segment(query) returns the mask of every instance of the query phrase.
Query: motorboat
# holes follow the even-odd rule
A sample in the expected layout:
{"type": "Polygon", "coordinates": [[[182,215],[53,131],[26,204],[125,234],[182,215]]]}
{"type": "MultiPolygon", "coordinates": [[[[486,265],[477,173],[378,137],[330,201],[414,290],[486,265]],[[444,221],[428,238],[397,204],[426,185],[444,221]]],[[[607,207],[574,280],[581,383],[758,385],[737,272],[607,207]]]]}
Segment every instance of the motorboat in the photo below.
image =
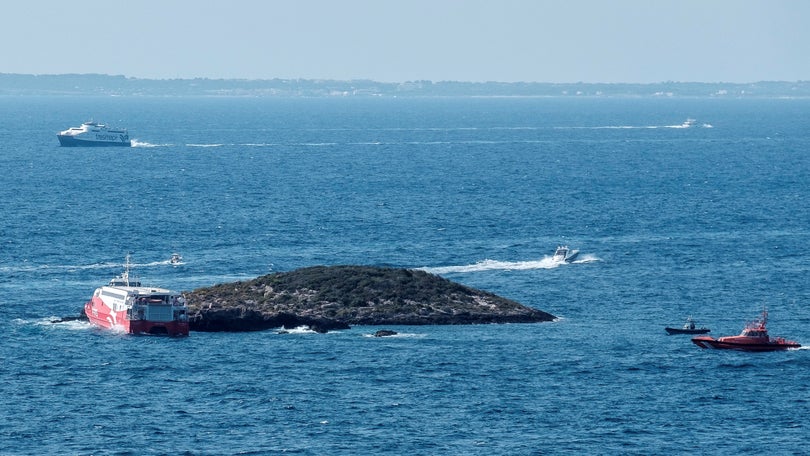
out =
{"type": "Polygon", "coordinates": [[[705,327],[697,327],[694,320],[689,316],[683,326],[679,328],[677,327],[665,327],[666,332],[670,335],[681,334],[704,334],[710,332],[710,329],[705,327]]]}
{"type": "Polygon", "coordinates": [[[761,317],[757,320],[746,324],[744,328],[740,334],[736,336],[727,336],[716,338],[716,339],[709,336],[699,336],[691,339],[693,343],[702,348],[741,350],[742,351],[773,351],[799,348],[801,345],[795,341],[787,340],[781,337],[770,337],[766,328],[767,320],[767,310],[763,310],[761,317]]]}
{"type": "Polygon", "coordinates": [[[92,297],[84,306],[85,313],[92,324],[99,327],[131,334],[144,334],[178,336],[187,336],[189,332],[188,312],[184,297],[178,292],[163,288],[147,286],[143,286],[139,280],[130,277],[130,259],[128,255],[124,272],[110,281],[108,285],[97,288],[92,297]]]}
{"type": "Polygon", "coordinates": [[[169,263],[174,265],[182,263],[183,257],[178,253],[172,253],[169,260],[169,263]]]}
{"type": "Polygon", "coordinates": [[[555,251],[552,257],[552,261],[556,263],[569,263],[575,260],[579,253],[579,250],[572,250],[567,247],[569,246],[558,246],[555,251]]]}
{"type": "Polygon", "coordinates": [[[66,147],[114,146],[131,147],[131,141],[127,130],[112,128],[106,125],[96,122],[90,121],[84,123],[79,127],[72,127],[57,134],[60,145],[66,147]]]}

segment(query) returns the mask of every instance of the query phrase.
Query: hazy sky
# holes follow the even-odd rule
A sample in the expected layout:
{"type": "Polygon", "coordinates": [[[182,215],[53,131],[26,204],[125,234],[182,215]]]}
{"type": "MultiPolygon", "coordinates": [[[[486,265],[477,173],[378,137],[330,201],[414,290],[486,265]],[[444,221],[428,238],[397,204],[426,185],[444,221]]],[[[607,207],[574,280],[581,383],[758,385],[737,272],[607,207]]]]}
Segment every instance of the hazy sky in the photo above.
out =
{"type": "Polygon", "coordinates": [[[658,82],[665,81],[748,82],[767,80],[810,80],[810,0],[495,0],[489,1],[463,0],[237,0],[219,1],[197,0],[108,0],[96,2],[57,0],[6,1],[0,14],[0,73],[60,74],[65,73],[100,73],[142,78],[242,78],[369,79],[387,82],[418,80],[573,82],[658,82]]]}

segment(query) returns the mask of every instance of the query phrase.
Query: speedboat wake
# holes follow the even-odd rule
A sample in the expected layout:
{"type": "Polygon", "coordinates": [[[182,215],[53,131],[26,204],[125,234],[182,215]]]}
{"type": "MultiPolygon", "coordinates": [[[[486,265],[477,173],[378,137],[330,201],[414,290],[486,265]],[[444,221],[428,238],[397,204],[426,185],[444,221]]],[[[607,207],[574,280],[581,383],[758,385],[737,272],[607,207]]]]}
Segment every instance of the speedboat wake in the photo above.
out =
{"type": "Polygon", "coordinates": [[[450,273],[465,273],[498,270],[524,270],[553,269],[564,265],[588,263],[600,260],[592,255],[579,255],[576,260],[569,262],[563,262],[555,260],[552,256],[547,256],[539,260],[511,262],[486,259],[477,263],[468,265],[429,267],[417,268],[426,272],[438,275],[450,273]]]}

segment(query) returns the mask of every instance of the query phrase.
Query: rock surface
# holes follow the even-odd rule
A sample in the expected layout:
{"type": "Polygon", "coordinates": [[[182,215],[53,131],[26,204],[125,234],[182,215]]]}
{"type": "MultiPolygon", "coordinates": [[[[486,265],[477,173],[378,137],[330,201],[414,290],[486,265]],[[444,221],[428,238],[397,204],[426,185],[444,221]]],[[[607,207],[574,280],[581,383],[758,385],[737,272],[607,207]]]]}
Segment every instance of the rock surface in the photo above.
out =
{"type": "Polygon", "coordinates": [[[552,321],[555,316],[481,290],[474,289],[419,270],[362,266],[315,266],[284,273],[274,273],[248,281],[222,284],[185,292],[192,331],[250,331],[281,327],[290,328],[306,325],[317,331],[348,328],[350,324],[359,325],[439,325],[497,323],[528,323],[552,321]]]}

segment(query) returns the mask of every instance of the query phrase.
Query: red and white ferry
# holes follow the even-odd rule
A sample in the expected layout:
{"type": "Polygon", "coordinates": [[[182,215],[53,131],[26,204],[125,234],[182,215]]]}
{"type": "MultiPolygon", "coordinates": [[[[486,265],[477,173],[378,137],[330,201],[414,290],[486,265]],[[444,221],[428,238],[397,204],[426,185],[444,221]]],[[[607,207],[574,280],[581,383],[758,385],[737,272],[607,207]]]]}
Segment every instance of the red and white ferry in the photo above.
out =
{"type": "Polygon", "coordinates": [[[728,336],[716,338],[716,339],[709,336],[700,336],[692,338],[693,343],[702,348],[725,349],[748,351],[772,351],[792,349],[802,347],[799,343],[779,337],[770,337],[766,328],[767,320],[767,310],[763,310],[762,314],[760,319],[746,324],[744,328],[740,334],[736,336],[728,336]]]}
{"type": "Polygon", "coordinates": [[[130,264],[128,255],[124,272],[119,276],[112,279],[108,285],[96,289],[91,300],[85,304],[84,311],[91,323],[100,327],[132,334],[144,334],[178,336],[187,336],[189,332],[188,313],[184,298],[180,293],[162,288],[142,286],[137,279],[130,280],[129,272],[130,264]]]}

